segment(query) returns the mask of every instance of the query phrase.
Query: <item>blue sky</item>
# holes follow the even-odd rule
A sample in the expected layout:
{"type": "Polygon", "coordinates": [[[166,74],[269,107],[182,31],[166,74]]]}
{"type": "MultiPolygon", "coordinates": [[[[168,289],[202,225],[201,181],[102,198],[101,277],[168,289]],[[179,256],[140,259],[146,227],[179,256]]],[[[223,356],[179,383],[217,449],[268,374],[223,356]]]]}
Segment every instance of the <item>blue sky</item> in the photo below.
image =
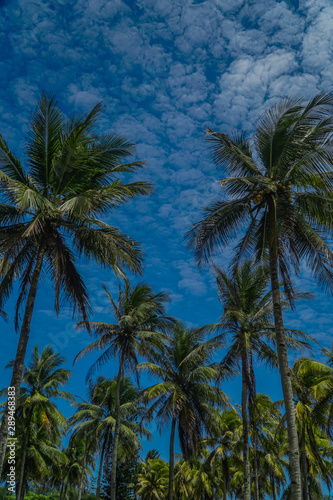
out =
{"type": "MultiPolygon", "coordinates": [[[[147,167],[136,177],[154,182],[156,192],[148,198],[138,200],[107,219],[142,244],[146,255],[144,279],[152,283],[155,289],[169,291],[172,301],[168,311],[191,325],[200,325],[217,320],[220,312],[214,277],[209,271],[198,272],[192,254],[184,248],[183,237],[191,223],[199,219],[200,208],[219,198],[218,174],[209,158],[202,136],[206,126],[228,133],[239,127],[251,131],[258,116],[279,98],[296,93],[308,97],[321,90],[332,91],[333,5],[328,0],[256,1],[231,0],[80,0],[74,3],[69,1],[10,0],[1,2],[0,131],[16,153],[22,154],[23,140],[28,130],[29,114],[42,90],[54,92],[62,109],[67,115],[89,111],[99,101],[105,102],[100,131],[113,130],[137,143],[137,157],[147,161],[147,167]]],[[[65,356],[70,367],[74,357],[89,341],[88,336],[74,331],[70,311],[65,308],[57,319],[53,311],[53,290],[45,279],[38,292],[28,351],[38,342],[41,348],[50,343],[65,356]]],[[[289,316],[289,324],[312,334],[326,347],[331,343],[333,313],[330,299],[317,290],[317,299],[310,304],[300,305],[296,313],[289,316]]],[[[82,262],[81,268],[91,295],[97,318],[108,319],[108,308],[101,286],[103,281],[113,293],[118,289],[113,273],[102,271],[96,266],[82,262]]],[[[11,322],[1,322],[0,366],[14,357],[17,339],[11,322]]],[[[69,390],[81,397],[85,396],[84,379],[87,368],[93,360],[93,356],[75,365],[69,390]]],[[[281,398],[277,377],[258,366],[258,390],[266,391],[274,398],[281,398]]],[[[306,291],[315,290],[305,267],[298,284],[306,291]]],[[[144,448],[157,447],[166,455],[167,443],[156,435],[155,440],[144,448]]],[[[239,401],[239,382],[235,380],[224,389],[239,401]]],[[[1,388],[9,383],[9,371],[1,368],[1,388]]],[[[227,265],[231,250],[226,250],[218,262],[227,265]]],[[[116,368],[112,364],[103,370],[104,375],[114,375],[116,368]]],[[[12,321],[14,300],[10,299],[6,309],[12,321]]]]}

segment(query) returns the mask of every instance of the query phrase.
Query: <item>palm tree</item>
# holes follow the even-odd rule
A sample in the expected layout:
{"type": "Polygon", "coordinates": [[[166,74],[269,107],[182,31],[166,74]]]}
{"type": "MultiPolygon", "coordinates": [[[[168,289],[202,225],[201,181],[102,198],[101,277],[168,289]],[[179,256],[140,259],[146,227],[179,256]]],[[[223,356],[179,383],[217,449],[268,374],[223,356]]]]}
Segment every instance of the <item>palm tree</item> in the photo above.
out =
{"type": "MultiPolygon", "coordinates": [[[[99,453],[99,465],[96,489],[96,500],[100,499],[101,479],[102,471],[107,451],[112,445],[115,425],[115,413],[116,387],[117,383],[116,379],[108,379],[104,377],[98,377],[95,383],[90,387],[89,394],[90,403],[75,403],[77,409],[75,413],[69,420],[69,425],[75,433],[79,431],[88,431],[92,433],[94,441],[97,443],[97,449],[99,453]]],[[[142,435],[149,438],[150,434],[148,430],[137,422],[140,415],[144,409],[137,406],[138,392],[128,377],[121,380],[119,393],[120,403],[120,444],[128,455],[135,449],[141,449],[141,444],[138,437],[142,435]]]]}
{"type": "MultiPolygon", "coordinates": [[[[0,285],[0,309],[12,290],[14,279],[20,278],[21,282],[19,296],[17,301],[15,325],[18,330],[21,306],[25,304],[11,384],[18,396],[39,278],[43,270],[50,276],[55,288],[55,310],[58,314],[62,302],[72,306],[74,313],[77,309],[86,321],[89,310],[88,294],[83,280],[77,268],[75,252],[80,256],[96,261],[122,275],[124,266],[140,272],[142,255],[139,246],[116,228],[100,219],[104,214],[138,195],[150,193],[151,186],[144,182],[125,183],[117,178],[124,172],[134,172],[142,166],[141,162],[122,163],[125,158],[134,154],[133,144],[115,134],[101,135],[96,134],[96,123],[102,107],[99,103],[87,116],[65,119],[54,98],[43,93],[31,118],[30,129],[26,143],[26,167],[22,166],[21,162],[9,149],[4,139],[0,135],[0,180],[3,203],[0,204],[0,274],[2,278],[0,285]]],[[[2,419],[0,435],[0,473],[2,469],[7,439],[8,407],[2,419]]]]}
{"type": "Polygon", "coordinates": [[[146,460],[140,463],[139,466],[137,479],[138,483],[136,491],[135,498],[139,497],[142,500],[164,500],[166,497],[168,489],[169,465],[157,455],[151,458],[147,454],[146,460]]]}
{"type": "MultiPolygon", "coordinates": [[[[116,385],[115,404],[115,424],[112,447],[111,490],[111,500],[116,500],[116,469],[121,416],[120,411],[120,392],[121,382],[124,377],[125,367],[135,373],[138,362],[138,356],[151,356],[155,348],[160,348],[164,337],[161,332],[166,331],[174,322],[173,318],[165,315],[165,305],[168,299],[168,295],[162,292],[154,294],[149,284],[139,283],[132,289],[128,281],[125,281],[124,291],[120,285],[117,305],[104,285],[104,289],[112,307],[117,324],[93,321],[87,323],[98,339],[84,349],[76,356],[75,361],[96,349],[105,350],[88,371],[87,380],[101,366],[111,359],[117,357],[119,361],[119,368],[116,385]]],[[[78,327],[86,327],[86,322],[79,322],[78,327]]]]}
{"type": "MultiPolygon", "coordinates": [[[[276,343],[274,332],[272,294],[268,289],[269,281],[269,273],[268,268],[256,264],[251,260],[247,260],[228,273],[216,268],[219,298],[223,308],[223,314],[218,324],[206,325],[205,329],[211,331],[217,330],[221,333],[231,335],[230,342],[227,352],[220,364],[223,372],[227,373],[240,368],[242,380],[242,399],[241,403],[243,431],[244,494],[244,500],[251,500],[251,482],[249,436],[250,427],[252,427],[256,400],[256,384],[254,368],[254,359],[263,360],[273,368],[277,365],[277,357],[274,348],[276,343]]],[[[308,348],[308,341],[310,337],[297,330],[287,330],[286,337],[287,346],[298,350],[308,348]]],[[[254,457],[254,468],[255,484],[258,485],[257,476],[256,457],[254,457]]],[[[305,294],[294,294],[292,299],[309,297],[305,294]]],[[[284,300],[280,303],[284,308],[288,306],[288,302],[284,300]]],[[[255,500],[258,500],[258,486],[256,486],[255,500]]],[[[256,450],[255,442],[253,442],[253,450],[255,456],[256,450]]]]}
{"type": "Polygon", "coordinates": [[[145,402],[154,401],[146,415],[148,419],[155,418],[159,423],[160,429],[171,420],[169,476],[169,483],[168,500],[173,500],[174,466],[174,444],[176,428],[177,426],[182,454],[186,461],[197,455],[199,444],[205,430],[209,431],[212,424],[213,409],[215,405],[220,406],[226,403],[227,398],[221,390],[211,383],[218,377],[218,371],[215,365],[211,363],[213,355],[223,345],[221,340],[217,337],[213,339],[204,341],[204,335],[201,331],[187,329],[183,324],[178,324],[172,330],[163,351],[154,353],[154,362],[143,362],[138,365],[138,370],[145,370],[162,381],[144,390],[143,395],[145,402]]]}
{"type": "MultiPolygon", "coordinates": [[[[235,409],[227,409],[220,412],[216,410],[214,417],[215,422],[213,435],[204,440],[204,444],[208,446],[212,449],[208,462],[213,470],[217,470],[221,469],[221,478],[223,493],[223,500],[227,500],[231,487],[231,477],[236,469],[244,471],[242,482],[242,490],[245,479],[245,473],[244,454],[243,449],[244,445],[243,438],[242,420],[235,409]],[[243,451],[243,462],[241,459],[243,451]]],[[[240,493],[243,495],[243,491],[240,493]]]]}
{"type": "MultiPolygon", "coordinates": [[[[71,372],[61,366],[66,361],[48,345],[40,354],[37,346],[35,346],[31,360],[23,375],[21,392],[18,399],[17,416],[17,424],[20,435],[19,467],[20,473],[17,491],[17,500],[23,500],[27,481],[29,479],[33,479],[39,482],[49,476],[49,468],[53,460],[64,463],[65,458],[61,452],[55,448],[55,444],[60,444],[61,435],[67,424],[66,419],[58,410],[52,400],[54,398],[59,398],[74,402],[72,395],[62,390],[62,386],[68,383],[71,372]]],[[[11,367],[14,362],[9,363],[11,367]]]]}
{"type": "MultiPolygon", "coordinates": [[[[283,469],[289,464],[284,460],[284,455],[280,455],[272,444],[276,441],[281,443],[281,439],[286,437],[283,432],[277,433],[278,428],[281,418],[281,402],[273,402],[270,397],[264,394],[256,394],[251,417],[250,437],[252,446],[254,477],[254,483],[253,488],[255,500],[261,500],[272,486],[272,472],[276,477],[280,473],[279,483],[285,478],[283,469]]],[[[280,444],[280,448],[286,452],[287,448],[280,444]]],[[[282,445],[286,444],[285,438],[282,445]]]]}
{"type": "Polygon", "coordinates": [[[219,468],[212,468],[209,458],[209,453],[206,449],[201,451],[200,456],[194,457],[190,464],[184,460],[179,460],[175,466],[175,499],[180,500],[194,500],[199,498],[205,500],[213,500],[221,497],[222,490],[221,471],[219,468]]]}
{"type": "Polygon", "coordinates": [[[327,357],[326,363],[318,362],[314,360],[304,360],[302,363],[302,370],[306,371],[308,375],[312,374],[313,378],[311,389],[312,389],[315,400],[313,411],[313,416],[320,426],[325,415],[328,416],[328,425],[327,430],[330,437],[332,437],[331,430],[331,424],[333,421],[333,344],[330,350],[323,348],[321,353],[327,357]]]}
{"type": "Polygon", "coordinates": [[[228,351],[221,363],[223,367],[234,368],[241,364],[242,388],[242,396],[241,400],[243,433],[244,494],[244,500],[251,500],[251,485],[248,408],[253,411],[255,395],[255,383],[253,367],[253,355],[274,359],[274,353],[260,335],[263,330],[271,327],[272,307],[270,297],[267,292],[268,276],[266,269],[256,266],[250,261],[246,261],[242,267],[238,268],[232,273],[228,275],[220,269],[217,270],[217,279],[219,291],[219,298],[223,305],[223,315],[217,328],[233,335],[232,342],[228,351]]]}
{"type": "Polygon", "coordinates": [[[76,433],[71,439],[65,452],[67,459],[66,465],[62,470],[62,481],[60,493],[60,500],[65,500],[73,498],[72,492],[73,486],[78,492],[80,498],[82,490],[82,485],[87,482],[88,476],[92,476],[92,469],[96,466],[93,457],[94,453],[94,449],[89,446],[89,437],[83,433],[76,433]]]}
{"type": "Polygon", "coordinates": [[[212,143],[212,155],[216,164],[231,176],[219,181],[231,199],[217,202],[205,209],[203,220],[195,224],[187,236],[190,245],[195,248],[198,263],[208,262],[214,248],[227,246],[237,235],[239,230],[246,229],[236,248],[235,263],[247,252],[254,253],[257,260],[269,261],[279,365],[286,411],[291,471],[291,492],[294,500],[301,500],[301,478],[298,441],[292,385],[285,338],[280,292],[280,277],[287,295],[291,290],[291,270],[298,272],[301,259],[307,263],[313,275],[324,288],[331,289],[333,284],[332,262],[333,254],[326,242],[324,233],[332,227],[333,200],[330,193],[332,186],[331,174],[332,164],[331,141],[333,126],[331,115],[333,102],[332,95],[320,94],[304,105],[299,98],[282,99],[265,113],[257,123],[254,135],[250,142],[242,132],[232,136],[207,130],[208,138],[212,143]]]}
{"type": "Polygon", "coordinates": [[[323,493],[321,489],[319,479],[325,482],[329,489],[332,485],[332,465],[333,449],[330,437],[325,431],[332,425],[329,419],[329,412],[321,412],[319,420],[318,415],[313,419],[313,409],[316,405],[318,396],[320,398],[321,391],[327,389],[327,381],[333,376],[333,372],[332,368],[316,360],[307,359],[295,362],[292,370],[293,380],[293,384],[296,400],[296,413],[300,447],[302,483],[302,492],[304,500],[309,500],[313,498],[321,498],[323,493]]]}

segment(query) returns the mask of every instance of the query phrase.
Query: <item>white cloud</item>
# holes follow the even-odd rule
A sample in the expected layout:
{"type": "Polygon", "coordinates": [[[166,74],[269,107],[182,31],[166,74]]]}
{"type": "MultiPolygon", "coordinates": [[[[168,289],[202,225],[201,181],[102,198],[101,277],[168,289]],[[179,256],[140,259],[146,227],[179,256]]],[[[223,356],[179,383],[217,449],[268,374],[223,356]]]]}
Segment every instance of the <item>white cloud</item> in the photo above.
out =
{"type": "MultiPolygon", "coordinates": [[[[250,56],[242,56],[232,62],[227,72],[221,76],[219,83],[220,87],[220,94],[215,98],[214,112],[219,121],[234,126],[240,125],[244,128],[253,125],[253,121],[267,106],[267,95],[270,91],[270,86],[280,77],[289,74],[297,69],[297,63],[295,55],[292,51],[278,50],[265,56],[257,58],[250,56]]],[[[273,98],[278,96],[269,95],[273,98]]]]}

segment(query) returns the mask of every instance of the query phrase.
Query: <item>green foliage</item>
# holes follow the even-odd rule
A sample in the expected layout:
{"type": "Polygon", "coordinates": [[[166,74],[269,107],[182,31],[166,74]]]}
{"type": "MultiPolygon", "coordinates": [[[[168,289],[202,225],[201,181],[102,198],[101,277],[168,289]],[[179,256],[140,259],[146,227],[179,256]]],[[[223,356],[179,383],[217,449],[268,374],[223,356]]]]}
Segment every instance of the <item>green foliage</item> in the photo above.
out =
{"type": "Polygon", "coordinates": [[[36,257],[42,248],[47,271],[55,284],[55,309],[58,313],[62,300],[78,309],[86,320],[89,309],[89,300],[83,280],[76,267],[76,256],[84,255],[88,259],[94,259],[123,276],[124,266],[137,271],[141,268],[141,255],[140,247],[116,228],[99,220],[106,212],[137,196],[149,193],[151,188],[150,184],[140,181],[127,184],[117,178],[122,174],[135,172],[143,166],[142,162],[123,163],[124,159],[134,155],[134,145],[125,139],[114,134],[99,136],[96,132],[96,126],[101,110],[101,104],[96,105],[90,113],[85,116],[66,119],[54,98],[43,93],[31,118],[29,137],[26,142],[27,170],[23,167],[19,160],[10,152],[4,139],[0,137],[1,162],[0,169],[0,181],[3,194],[8,203],[1,205],[0,215],[1,257],[0,272],[4,275],[0,287],[0,303],[2,304],[11,291],[15,277],[21,277],[21,292],[18,299],[17,312],[26,295],[36,257]]]}
{"type": "MultiPolygon", "coordinates": [[[[40,355],[37,345],[33,351],[28,367],[24,372],[20,394],[17,401],[16,426],[17,441],[16,456],[16,470],[17,478],[23,480],[25,484],[32,481],[34,484],[45,485],[51,476],[56,477],[60,466],[66,464],[66,456],[58,449],[63,433],[67,426],[66,418],[60,413],[53,401],[57,398],[73,401],[71,394],[60,389],[69,381],[70,371],[61,367],[66,360],[47,345],[40,355]]],[[[4,475],[9,471],[4,467],[4,475]]],[[[9,466],[6,459],[5,465],[9,466]]]]}
{"type": "Polygon", "coordinates": [[[333,108],[333,96],[329,94],[318,94],[306,104],[297,98],[281,99],[262,116],[257,123],[251,141],[246,138],[244,133],[237,133],[231,136],[207,129],[207,139],[211,146],[212,158],[226,176],[219,182],[229,198],[224,201],[219,201],[204,209],[203,220],[195,224],[187,236],[188,244],[195,249],[197,261],[206,264],[216,248],[225,246],[238,237],[234,262],[249,254],[255,255],[257,261],[266,260],[271,249],[279,259],[279,269],[286,293],[291,290],[291,268],[299,272],[300,261],[304,259],[314,277],[326,289],[333,287],[332,254],[326,234],[332,230],[333,199],[331,195],[333,187],[331,172],[333,158],[331,150],[333,126],[331,116],[333,108]],[[246,233],[239,239],[242,228],[246,233]]]}
{"type": "MultiPolygon", "coordinates": [[[[138,451],[130,452],[129,449],[123,457],[118,458],[117,469],[116,482],[117,498],[121,498],[123,500],[130,500],[134,498],[134,493],[136,489],[139,457],[138,451]]],[[[106,458],[103,473],[103,477],[101,498],[108,500],[110,497],[110,491],[111,457],[111,453],[109,453],[106,458]]]]}
{"type": "Polygon", "coordinates": [[[221,339],[217,338],[204,341],[205,336],[202,331],[187,329],[183,324],[178,324],[172,330],[162,351],[154,354],[154,362],[143,362],[138,365],[138,369],[145,370],[162,381],[144,390],[143,396],[146,402],[153,402],[147,414],[148,419],[156,418],[160,431],[171,419],[176,418],[181,449],[186,460],[198,452],[198,445],[205,431],[210,431],[211,415],[215,406],[223,406],[229,400],[226,396],[214,383],[218,376],[217,366],[212,365],[213,356],[219,348],[223,345],[221,339]]]}
{"type": "MultiPolygon", "coordinates": [[[[76,356],[75,361],[89,353],[98,349],[105,350],[88,371],[87,380],[105,363],[116,357],[123,360],[129,370],[135,373],[138,362],[137,355],[150,356],[151,351],[162,346],[163,336],[161,332],[165,332],[174,324],[175,320],[165,314],[165,308],[169,298],[165,292],[154,293],[150,285],[146,283],[139,283],[132,288],[127,280],[123,290],[120,284],[117,304],[107,289],[103,286],[110,304],[111,310],[117,322],[116,324],[94,321],[89,323],[90,328],[97,340],[84,349],[76,356]]],[[[81,322],[77,325],[82,328],[87,328],[86,322],[81,322]]]]}
{"type": "Polygon", "coordinates": [[[28,492],[24,497],[24,500],[59,500],[60,496],[60,494],[58,493],[53,493],[46,495],[36,493],[32,492],[28,492]]]}
{"type": "MultiPolygon", "coordinates": [[[[305,105],[298,99],[285,99],[266,112],[258,122],[251,142],[242,133],[232,136],[207,130],[213,159],[227,177],[219,181],[228,198],[205,208],[202,221],[195,224],[188,234],[189,245],[195,247],[198,264],[208,262],[216,248],[228,245],[239,236],[229,273],[215,267],[219,296],[223,309],[221,321],[192,330],[166,314],[167,293],[154,293],[148,283],[120,285],[117,301],[103,284],[115,322],[88,321],[90,305],[83,278],[75,265],[81,255],[113,269],[118,276],[125,277],[125,270],[142,271],[142,253],[139,245],[100,218],[127,201],[150,192],[151,186],[144,182],[125,183],[119,176],[134,173],[143,166],[142,162],[121,163],[134,154],[134,145],[116,135],[99,136],[95,131],[101,108],[100,104],[84,117],[65,119],[53,97],[43,94],[32,117],[26,147],[26,166],[21,165],[0,135],[0,182],[4,204],[0,204],[0,310],[12,290],[15,278],[20,280],[15,322],[18,328],[21,306],[25,303],[37,257],[42,255],[43,267],[54,283],[56,313],[64,300],[84,317],[77,327],[88,329],[96,339],[78,354],[75,360],[96,350],[103,351],[88,372],[89,392],[88,401],[78,403],[61,387],[69,381],[70,372],[61,367],[65,359],[47,346],[40,355],[37,346],[23,375],[16,411],[17,454],[16,471],[28,500],[95,500],[103,473],[100,498],[110,499],[112,461],[116,466],[117,499],[165,500],[174,471],[174,500],[244,498],[244,482],[250,477],[252,498],[291,498],[292,492],[288,479],[292,470],[287,459],[289,451],[283,402],[273,402],[268,395],[256,394],[255,363],[264,361],[269,367],[278,367],[278,331],[273,324],[272,273],[266,264],[273,253],[279,266],[281,309],[294,306],[295,300],[308,298],[306,293],[295,293],[291,279],[293,270],[298,274],[303,259],[324,289],[333,288],[333,256],[327,235],[333,228],[332,165],[333,95],[320,94],[305,105]],[[144,462],[139,462],[140,439],[151,435],[142,424],[155,418],[159,432],[171,421],[178,434],[182,454],[173,469],[154,450],[148,453],[144,462]],[[242,412],[232,406],[218,383],[242,371],[242,412]],[[142,369],[157,380],[152,386],[139,391],[126,375],[137,375],[142,369]],[[119,362],[118,378],[92,377],[101,366],[115,359],[119,362]],[[76,410],[68,422],[56,406],[55,397],[70,401],[76,410]],[[68,431],[70,435],[68,447],[61,450],[61,440],[68,431]],[[228,350],[217,364],[216,353],[227,345],[228,350]],[[249,441],[248,458],[244,451],[249,441]],[[207,333],[217,335],[207,340],[207,333]]],[[[301,466],[303,500],[331,499],[322,490],[333,486],[333,349],[321,351],[327,360],[298,359],[290,372],[294,396],[290,408],[295,407],[301,466]]],[[[297,352],[310,347],[311,338],[298,330],[283,329],[286,348],[297,352]]],[[[0,499],[13,500],[5,486],[0,489],[0,499]]]]}
{"type": "Polygon", "coordinates": [[[159,458],[148,458],[145,462],[141,462],[138,467],[137,486],[136,494],[139,496],[140,500],[163,500],[166,498],[168,487],[169,467],[167,462],[159,458]]]}

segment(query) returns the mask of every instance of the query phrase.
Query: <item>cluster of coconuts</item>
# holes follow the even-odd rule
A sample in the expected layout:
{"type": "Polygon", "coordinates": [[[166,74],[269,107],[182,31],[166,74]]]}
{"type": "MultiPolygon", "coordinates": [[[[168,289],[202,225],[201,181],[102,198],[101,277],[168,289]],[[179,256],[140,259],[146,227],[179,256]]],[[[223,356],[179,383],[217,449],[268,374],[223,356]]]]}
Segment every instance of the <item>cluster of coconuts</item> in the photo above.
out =
{"type": "MultiPolygon", "coordinates": [[[[286,184],[282,184],[281,182],[277,182],[278,193],[284,197],[287,201],[291,203],[293,200],[291,196],[290,189],[291,191],[291,184],[289,180],[286,184]]],[[[272,192],[272,191],[269,187],[264,190],[260,188],[256,188],[253,192],[255,196],[253,199],[253,204],[257,204],[261,202],[265,193],[268,194],[272,192]]]]}
{"type": "Polygon", "coordinates": [[[293,200],[291,196],[291,184],[289,180],[286,184],[282,184],[281,182],[277,183],[278,191],[280,192],[280,196],[282,193],[283,198],[284,198],[290,203],[292,203],[293,200]]]}

